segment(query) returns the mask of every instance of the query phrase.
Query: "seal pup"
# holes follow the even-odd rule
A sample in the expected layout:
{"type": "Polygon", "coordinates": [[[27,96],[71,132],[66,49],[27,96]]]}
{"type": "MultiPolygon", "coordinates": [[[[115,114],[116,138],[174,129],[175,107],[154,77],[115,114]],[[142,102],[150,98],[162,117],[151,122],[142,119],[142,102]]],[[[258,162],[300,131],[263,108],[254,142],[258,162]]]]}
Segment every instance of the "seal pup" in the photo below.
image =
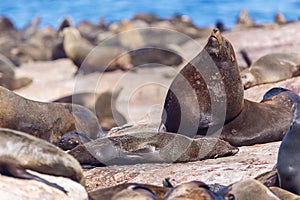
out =
{"type": "Polygon", "coordinates": [[[290,114],[290,109],[277,105],[272,105],[252,102],[244,99],[244,91],[234,51],[230,42],[221,35],[219,30],[214,29],[204,49],[189,63],[182,69],[172,83],[166,96],[160,129],[193,137],[197,134],[214,136],[224,140],[235,146],[250,145],[281,140],[289,126],[290,114]],[[217,71],[213,71],[215,67],[217,71]]]}
{"type": "Polygon", "coordinates": [[[300,54],[296,53],[271,53],[273,54],[268,54],[260,58],[255,62],[251,65],[249,69],[246,69],[241,72],[242,81],[245,89],[247,89],[256,85],[267,83],[277,82],[283,80],[294,77],[300,75],[300,54]]]}
{"type": "Polygon", "coordinates": [[[44,139],[52,143],[54,143],[59,140],[62,135],[70,131],[85,132],[90,138],[97,138],[99,130],[98,121],[95,115],[91,111],[84,107],[79,105],[66,104],[62,103],[47,103],[30,100],[18,95],[14,92],[10,91],[3,87],[0,87],[0,127],[13,129],[25,132],[37,137],[44,139]]]}
{"type": "Polygon", "coordinates": [[[73,27],[68,27],[63,29],[62,34],[64,38],[63,43],[64,50],[66,54],[74,63],[80,70],[76,73],[83,74],[91,73],[97,71],[102,72],[116,70],[116,69],[127,70],[132,67],[131,63],[131,58],[126,52],[126,51],[120,48],[112,46],[105,46],[101,45],[97,46],[92,45],[90,42],[82,37],[77,29],[73,27]]]}
{"type": "Polygon", "coordinates": [[[71,179],[84,185],[85,182],[81,167],[77,161],[77,160],[65,152],[61,150],[55,146],[43,140],[30,135],[29,134],[9,129],[0,128],[0,138],[1,136],[0,145],[0,172],[6,174],[19,178],[32,179],[40,181],[52,186],[57,187],[54,185],[41,178],[40,178],[25,171],[27,169],[51,175],[60,176],[66,177],[71,179]]]}
{"type": "Polygon", "coordinates": [[[217,138],[201,138],[193,139],[182,135],[171,133],[139,132],[135,132],[127,134],[115,136],[98,138],[97,139],[87,143],[79,145],[72,149],[68,152],[78,160],[82,164],[99,165],[97,164],[112,165],[121,165],[128,164],[147,163],[178,162],[188,162],[233,155],[238,152],[238,148],[231,146],[226,142],[217,138]]]}
{"type": "Polygon", "coordinates": [[[286,133],[283,139],[279,149],[277,163],[277,167],[279,182],[280,187],[293,193],[300,195],[300,172],[299,174],[300,165],[297,159],[299,158],[299,152],[300,152],[298,143],[300,142],[300,137],[296,134],[299,134],[300,128],[300,103],[295,104],[293,113],[289,129],[286,133]]]}
{"type": "Polygon", "coordinates": [[[153,192],[148,188],[142,185],[132,185],[112,196],[111,200],[157,200],[157,199],[153,192]]]}

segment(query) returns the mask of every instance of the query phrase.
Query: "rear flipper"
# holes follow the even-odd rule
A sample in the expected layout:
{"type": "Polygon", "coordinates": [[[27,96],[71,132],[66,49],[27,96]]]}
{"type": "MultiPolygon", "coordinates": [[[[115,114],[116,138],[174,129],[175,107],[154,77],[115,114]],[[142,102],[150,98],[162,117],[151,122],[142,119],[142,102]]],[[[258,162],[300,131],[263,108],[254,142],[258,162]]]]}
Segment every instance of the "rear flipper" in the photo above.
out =
{"type": "Polygon", "coordinates": [[[67,194],[67,191],[62,187],[55,183],[50,182],[42,178],[32,174],[26,171],[17,161],[12,158],[6,157],[0,157],[0,173],[4,175],[10,176],[23,179],[32,179],[46,184],[50,186],[58,189],[67,194]]]}

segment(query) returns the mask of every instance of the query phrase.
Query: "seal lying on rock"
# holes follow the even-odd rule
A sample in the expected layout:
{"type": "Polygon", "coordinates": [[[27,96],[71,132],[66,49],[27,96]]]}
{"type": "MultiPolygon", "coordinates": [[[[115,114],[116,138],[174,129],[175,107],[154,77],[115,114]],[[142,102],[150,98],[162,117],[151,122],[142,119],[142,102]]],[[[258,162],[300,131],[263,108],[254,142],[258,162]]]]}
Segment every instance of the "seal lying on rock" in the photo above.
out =
{"type": "MultiPolygon", "coordinates": [[[[208,186],[204,183],[200,181],[192,181],[190,182],[184,183],[177,186],[173,188],[168,192],[166,194],[163,200],[179,200],[183,199],[187,200],[202,199],[209,200],[213,200],[217,199],[217,195],[210,191],[208,186]]],[[[222,200],[223,198],[219,197],[218,199],[222,200]]]]}
{"type": "Polygon", "coordinates": [[[24,98],[0,86],[0,127],[4,128],[8,128],[25,132],[53,143],[57,141],[63,134],[72,131],[85,132],[90,138],[96,138],[99,132],[98,121],[94,114],[86,108],[79,105],[66,104],[60,103],[46,103],[29,100],[24,98]]]}
{"type": "Polygon", "coordinates": [[[102,164],[106,165],[123,164],[152,163],[173,162],[187,162],[232,155],[238,152],[237,148],[230,145],[226,142],[215,138],[202,138],[192,139],[182,135],[171,133],[139,132],[122,135],[100,138],[90,142],[78,145],[68,152],[72,155],[82,164],[102,164]]]}
{"type": "Polygon", "coordinates": [[[277,82],[283,80],[294,77],[300,75],[300,54],[296,53],[271,53],[273,54],[268,54],[260,58],[255,62],[251,65],[249,69],[246,69],[241,72],[241,75],[244,87],[246,89],[256,85],[267,83],[277,82]]]}
{"type": "Polygon", "coordinates": [[[151,198],[151,193],[155,195],[155,196],[158,200],[162,200],[164,195],[170,189],[168,188],[147,184],[131,183],[124,183],[118,185],[93,191],[89,193],[90,198],[94,200],[103,200],[112,199],[113,196],[117,197],[117,195],[122,198],[122,193],[121,193],[123,190],[123,196],[128,194],[131,190],[134,194],[134,191],[139,192],[138,189],[144,190],[149,197],[149,194],[151,198]]]}
{"type": "Polygon", "coordinates": [[[232,184],[218,192],[219,194],[227,199],[246,200],[258,199],[271,200],[279,200],[279,199],[275,194],[271,192],[268,188],[258,181],[253,179],[246,179],[232,184]]]}
{"type": "Polygon", "coordinates": [[[27,169],[51,175],[67,177],[84,185],[84,179],[81,167],[77,161],[71,156],[66,153],[55,146],[43,140],[22,132],[12,130],[8,129],[0,128],[0,150],[0,173],[10,175],[18,178],[31,179],[37,180],[64,191],[65,192],[62,188],[55,184],[51,183],[28,172],[25,170],[27,169]]]}
{"type": "Polygon", "coordinates": [[[167,129],[165,131],[183,134],[193,138],[196,134],[205,135],[212,135],[220,138],[235,146],[250,145],[281,140],[289,126],[291,110],[287,108],[279,105],[272,105],[252,102],[244,99],[244,92],[239,70],[233,47],[228,40],[223,37],[218,29],[214,29],[204,49],[189,63],[184,67],[173,81],[166,96],[162,118],[161,129],[167,129]]]}

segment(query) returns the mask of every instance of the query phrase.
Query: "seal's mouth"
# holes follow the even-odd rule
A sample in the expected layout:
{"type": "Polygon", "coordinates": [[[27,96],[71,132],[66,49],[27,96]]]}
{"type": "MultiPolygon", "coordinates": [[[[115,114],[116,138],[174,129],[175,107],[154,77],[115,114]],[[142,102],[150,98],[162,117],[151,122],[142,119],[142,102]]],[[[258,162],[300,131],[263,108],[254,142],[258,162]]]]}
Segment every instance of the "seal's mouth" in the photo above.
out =
{"type": "Polygon", "coordinates": [[[209,46],[216,48],[218,45],[218,40],[215,36],[211,36],[208,41],[209,46]]]}

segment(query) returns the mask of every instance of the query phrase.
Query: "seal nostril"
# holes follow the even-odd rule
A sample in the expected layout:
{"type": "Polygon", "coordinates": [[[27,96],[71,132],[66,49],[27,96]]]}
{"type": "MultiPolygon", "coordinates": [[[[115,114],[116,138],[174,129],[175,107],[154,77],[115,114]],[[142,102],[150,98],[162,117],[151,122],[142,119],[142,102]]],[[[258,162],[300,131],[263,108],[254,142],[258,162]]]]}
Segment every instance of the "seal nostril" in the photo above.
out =
{"type": "Polygon", "coordinates": [[[216,33],[220,30],[218,28],[214,28],[213,31],[215,33],[216,33]]]}

